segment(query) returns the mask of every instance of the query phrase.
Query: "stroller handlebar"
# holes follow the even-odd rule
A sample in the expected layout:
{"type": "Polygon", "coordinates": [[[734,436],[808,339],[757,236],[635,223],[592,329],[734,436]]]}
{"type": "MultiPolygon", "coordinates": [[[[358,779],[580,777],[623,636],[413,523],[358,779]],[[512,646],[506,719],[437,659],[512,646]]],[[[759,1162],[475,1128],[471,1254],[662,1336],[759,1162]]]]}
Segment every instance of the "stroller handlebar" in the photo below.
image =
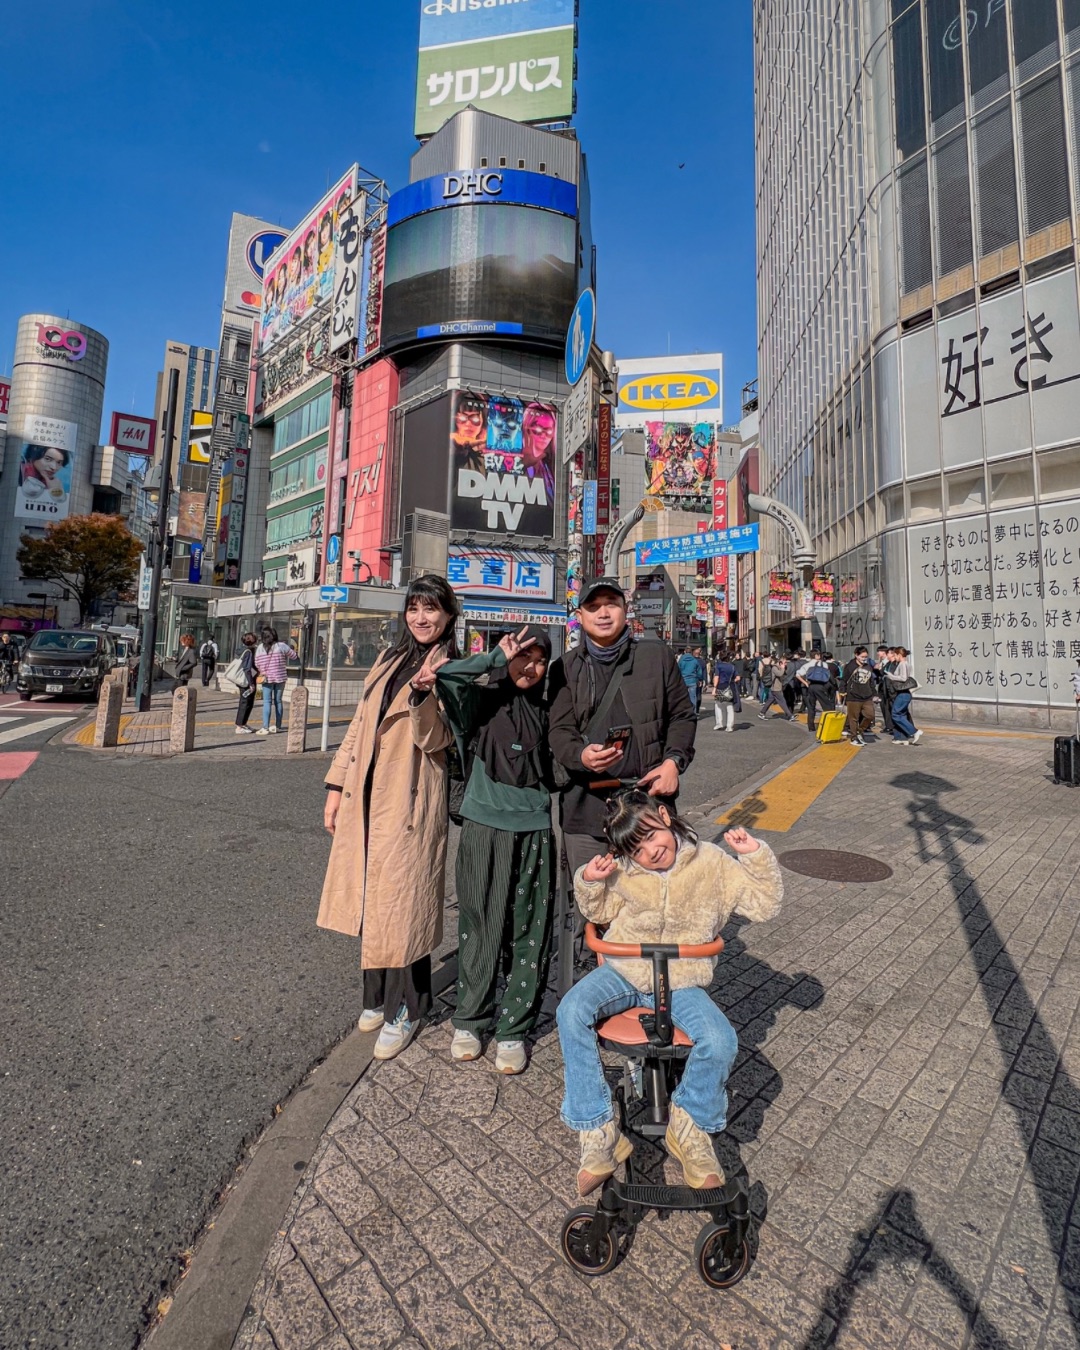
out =
{"type": "Polygon", "coordinates": [[[653,943],[635,944],[608,942],[599,937],[595,924],[590,922],[585,925],[585,943],[592,951],[605,956],[616,958],[650,959],[656,954],[675,959],[694,959],[707,958],[719,955],[724,949],[723,937],[718,937],[711,943],[694,945],[653,943]]]}

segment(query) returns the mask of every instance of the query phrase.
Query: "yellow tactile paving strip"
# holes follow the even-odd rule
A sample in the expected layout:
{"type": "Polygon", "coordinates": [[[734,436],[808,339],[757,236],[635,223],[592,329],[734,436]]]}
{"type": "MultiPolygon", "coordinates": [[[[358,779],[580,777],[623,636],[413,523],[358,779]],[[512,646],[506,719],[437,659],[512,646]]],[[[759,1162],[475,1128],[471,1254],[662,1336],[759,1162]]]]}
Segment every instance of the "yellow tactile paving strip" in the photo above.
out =
{"type": "Polygon", "coordinates": [[[778,774],[733,808],[716,820],[716,824],[729,827],[736,826],[774,832],[786,832],[798,821],[809,807],[859,753],[859,748],[845,742],[818,748],[778,774]]]}
{"type": "MultiPolygon", "coordinates": [[[[93,748],[95,722],[91,721],[70,737],[68,743],[93,748]]],[[[134,739],[125,735],[125,731],[139,714],[122,714],[119,722],[118,745],[126,745],[135,743],[134,739]]],[[[167,740],[170,723],[167,719],[163,721],[141,722],[137,729],[140,734],[148,732],[164,732],[167,740]]],[[[234,719],[217,721],[202,721],[198,723],[199,728],[207,728],[230,727],[234,725],[234,719]]],[[[350,718],[331,718],[330,726],[348,725],[350,718]]],[[[308,727],[317,727],[321,725],[321,716],[309,718],[308,727]]],[[[156,736],[139,736],[142,740],[157,739],[156,736]]]]}

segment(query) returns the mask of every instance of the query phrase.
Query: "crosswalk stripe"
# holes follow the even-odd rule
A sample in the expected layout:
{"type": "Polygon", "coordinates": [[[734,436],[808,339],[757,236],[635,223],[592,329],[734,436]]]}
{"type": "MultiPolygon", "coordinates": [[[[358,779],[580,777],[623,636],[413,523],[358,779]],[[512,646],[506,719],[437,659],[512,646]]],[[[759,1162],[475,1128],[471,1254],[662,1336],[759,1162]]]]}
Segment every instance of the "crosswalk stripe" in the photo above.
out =
{"type": "Polygon", "coordinates": [[[74,718],[66,716],[41,719],[35,719],[26,723],[19,723],[7,730],[0,731],[0,744],[10,743],[31,735],[64,725],[74,720],[74,718]]]}

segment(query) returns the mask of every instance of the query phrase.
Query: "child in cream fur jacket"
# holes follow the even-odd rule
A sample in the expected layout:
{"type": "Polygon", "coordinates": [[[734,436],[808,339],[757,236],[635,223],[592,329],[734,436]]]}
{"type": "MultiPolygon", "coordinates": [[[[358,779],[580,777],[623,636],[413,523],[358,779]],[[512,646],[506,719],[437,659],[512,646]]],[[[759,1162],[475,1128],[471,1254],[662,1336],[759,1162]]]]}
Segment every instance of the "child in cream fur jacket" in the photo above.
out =
{"type": "MultiPolygon", "coordinates": [[[[699,945],[712,943],[734,913],[753,921],[769,920],[779,912],[784,891],[780,868],[772,850],[742,829],[730,829],[723,838],[737,857],[699,839],[690,827],[641,791],[630,791],[613,798],[604,830],[612,851],[589,862],[574,877],[574,896],[585,919],[608,927],[604,939],[614,943],[660,943],[699,945]]],[[[579,1133],[582,1152],[577,1187],[583,1197],[600,1185],[633,1150],[619,1130],[599,1054],[595,1026],[608,1017],[635,1006],[652,1006],[652,964],[643,960],[609,959],[577,983],[563,999],[556,1011],[565,1072],[564,1124],[579,1133]]],[[[665,1144],[681,1165],[687,1185],[699,1188],[721,1187],[724,1179],[710,1137],[726,1128],[727,1081],[737,1050],[736,1032],[706,992],[715,971],[713,959],[672,960],[670,970],[672,1021],[694,1042],[679,1086],[673,1096],[665,1144]]]]}

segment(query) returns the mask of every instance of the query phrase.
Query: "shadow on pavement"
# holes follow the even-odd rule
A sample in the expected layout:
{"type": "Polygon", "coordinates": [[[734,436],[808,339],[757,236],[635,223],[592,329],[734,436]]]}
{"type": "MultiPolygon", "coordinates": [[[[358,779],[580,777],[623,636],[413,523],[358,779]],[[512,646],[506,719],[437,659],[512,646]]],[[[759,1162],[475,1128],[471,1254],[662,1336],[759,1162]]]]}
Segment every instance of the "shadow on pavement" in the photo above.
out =
{"type": "Polygon", "coordinates": [[[891,785],[911,794],[906,809],[909,828],[915,833],[919,859],[925,863],[942,863],[961,916],[979,984],[1002,1057],[1003,1097],[1013,1109],[1019,1134],[1023,1140],[1049,1246],[1058,1258],[1058,1280],[1076,1339],[1080,1344],[1080,1295],[1061,1279],[1061,1261],[1066,1235],[1066,1222],[1074,1188],[1074,1160],[1041,1131],[1043,1105],[1052,1088],[1072,1106],[1080,1102],[1080,1092],[1071,1079],[988,910],[977,882],[967,870],[959,845],[984,843],[985,839],[971,820],[948,810],[940,800],[945,794],[959,790],[951,781],[915,771],[892,778],[891,785]]]}
{"type": "Polygon", "coordinates": [[[918,1216],[914,1196],[907,1190],[894,1190],[887,1195],[866,1227],[852,1235],[848,1262],[844,1272],[824,1295],[819,1321],[803,1341],[800,1350],[807,1350],[830,1343],[830,1334],[840,1338],[861,1285],[886,1265],[916,1261],[947,1293],[961,1311],[977,1346],[1008,1347],[1009,1341],[981,1309],[975,1296],[957,1271],[936,1249],[918,1216]]]}

